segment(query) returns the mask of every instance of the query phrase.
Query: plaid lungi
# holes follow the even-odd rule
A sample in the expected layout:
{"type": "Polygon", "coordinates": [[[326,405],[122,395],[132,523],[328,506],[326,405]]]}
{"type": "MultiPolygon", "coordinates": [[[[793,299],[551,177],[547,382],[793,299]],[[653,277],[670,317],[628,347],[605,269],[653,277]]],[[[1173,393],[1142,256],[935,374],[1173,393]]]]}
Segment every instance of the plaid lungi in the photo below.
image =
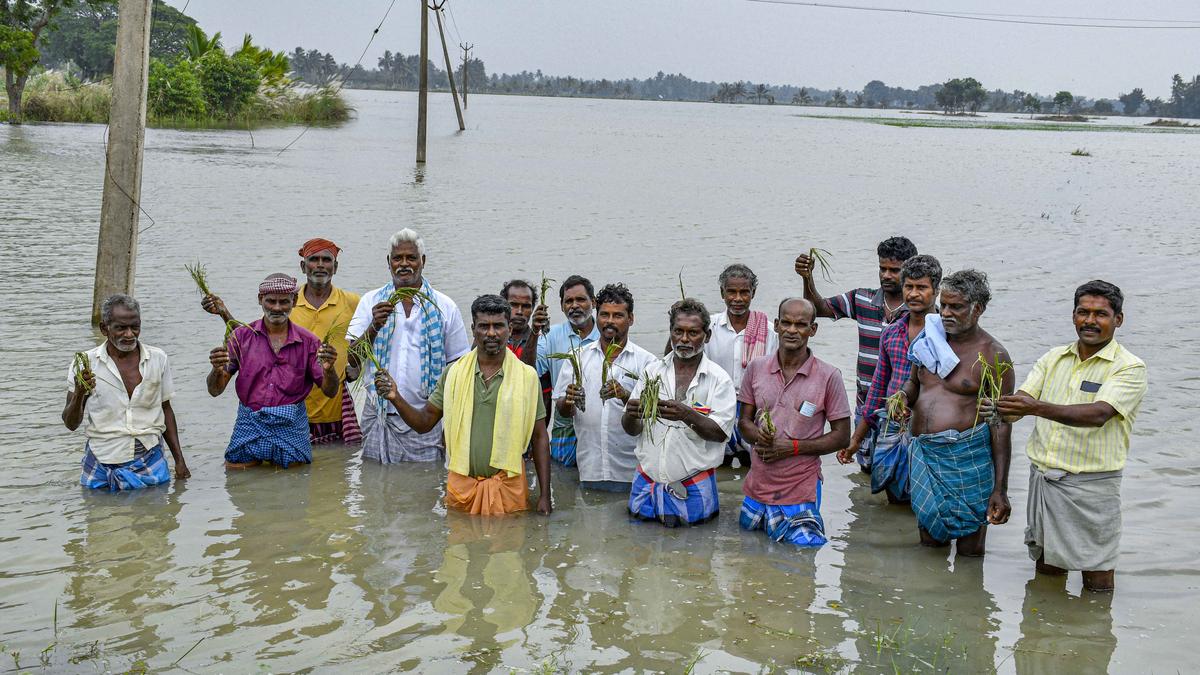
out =
{"type": "Polygon", "coordinates": [[[340,421],[309,424],[311,445],[329,444],[341,442],[346,445],[357,445],[361,443],[362,435],[355,412],[354,403],[347,386],[342,386],[343,395],[340,421]]]}
{"type": "Polygon", "coordinates": [[[80,484],[91,489],[107,488],[112,492],[138,489],[166,483],[170,481],[170,471],[162,451],[161,443],[148,450],[139,442],[135,441],[135,456],[133,460],[119,464],[103,464],[98,461],[88,445],[83,456],[80,484]]]}
{"type": "Polygon", "coordinates": [[[911,503],[920,525],[936,540],[943,542],[973,534],[987,523],[986,510],[994,484],[994,471],[991,453],[991,433],[987,424],[983,423],[967,431],[947,430],[942,432],[917,436],[910,443],[910,479],[911,503]]]}
{"type": "Polygon", "coordinates": [[[576,454],[577,448],[577,439],[572,420],[558,416],[556,411],[553,416],[551,431],[550,446],[551,458],[565,466],[575,466],[577,462],[576,454]]]}
{"type": "Polygon", "coordinates": [[[292,463],[311,463],[312,457],[307,412],[303,401],[296,404],[264,407],[255,412],[245,405],[239,405],[238,413],[230,442],[225,454],[225,461],[232,463],[247,463],[255,461],[267,461],[286,469],[292,463]]]}
{"type": "Polygon", "coordinates": [[[871,443],[871,491],[873,495],[886,490],[895,502],[905,503],[910,500],[909,475],[910,471],[909,444],[912,438],[895,423],[886,418],[886,412],[881,412],[876,431],[870,435],[871,443]]]}
{"type": "Polygon", "coordinates": [[[739,524],[741,528],[749,531],[762,530],[772,539],[777,542],[788,542],[798,546],[819,547],[827,543],[823,520],[819,512],[822,481],[817,480],[816,501],[793,505],[769,505],[763,504],[749,497],[744,497],[739,517],[739,524]]]}
{"type": "Polygon", "coordinates": [[[716,517],[719,511],[719,502],[715,469],[701,472],[683,481],[687,494],[686,499],[680,499],[668,492],[666,484],[653,482],[639,466],[632,485],[628,507],[630,514],[642,520],[657,520],[667,527],[698,524],[716,517]]]}

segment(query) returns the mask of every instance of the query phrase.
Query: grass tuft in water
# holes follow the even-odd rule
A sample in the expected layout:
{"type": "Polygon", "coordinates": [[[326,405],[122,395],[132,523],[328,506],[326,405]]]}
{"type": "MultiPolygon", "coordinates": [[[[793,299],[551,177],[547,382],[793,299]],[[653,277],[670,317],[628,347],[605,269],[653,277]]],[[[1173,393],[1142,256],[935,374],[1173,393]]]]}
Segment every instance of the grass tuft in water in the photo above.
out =
{"type": "Polygon", "coordinates": [[[1072,156],[1085,157],[1091,157],[1091,153],[1084,148],[1078,148],[1070,153],[1072,156]]]}

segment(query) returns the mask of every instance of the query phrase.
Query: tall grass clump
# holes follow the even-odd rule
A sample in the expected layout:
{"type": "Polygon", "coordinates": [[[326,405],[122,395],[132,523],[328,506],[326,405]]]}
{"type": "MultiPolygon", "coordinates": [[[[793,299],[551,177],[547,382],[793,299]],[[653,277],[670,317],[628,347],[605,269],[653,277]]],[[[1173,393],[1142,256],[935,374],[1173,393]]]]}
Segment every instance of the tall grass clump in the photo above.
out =
{"type": "Polygon", "coordinates": [[[84,82],[63,71],[51,70],[31,76],[26,86],[22,100],[22,115],[26,121],[87,123],[107,123],[112,97],[111,81],[84,82]]]}

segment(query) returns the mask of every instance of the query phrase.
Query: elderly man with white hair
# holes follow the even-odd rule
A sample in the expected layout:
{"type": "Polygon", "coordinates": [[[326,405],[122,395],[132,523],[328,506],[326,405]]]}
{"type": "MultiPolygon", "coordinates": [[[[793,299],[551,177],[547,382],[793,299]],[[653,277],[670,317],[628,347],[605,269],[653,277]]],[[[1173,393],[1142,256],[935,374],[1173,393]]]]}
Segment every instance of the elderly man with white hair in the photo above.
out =
{"type": "Polygon", "coordinates": [[[350,365],[352,370],[368,369],[363,375],[370,394],[362,415],[363,457],[386,464],[404,461],[437,461],[445,455],[440,422],[426,433],[419,433],[407,425],[394,407],[375,392],[373,369],[377,366],[388,371],[403,399],[418,409],[425,406],[446,366],[466,354],[471,348],[460,310],[451,298],[433,288],[423,274],[426,261],[424,241],[414,230],[405,227],[390,238],[387,262],[391,280],[387,285],[363,294],[346,333],[354,343],[351,347],[350,365]],[[369,351],[374,357],[360,364],[360,357],[369,351]]]}

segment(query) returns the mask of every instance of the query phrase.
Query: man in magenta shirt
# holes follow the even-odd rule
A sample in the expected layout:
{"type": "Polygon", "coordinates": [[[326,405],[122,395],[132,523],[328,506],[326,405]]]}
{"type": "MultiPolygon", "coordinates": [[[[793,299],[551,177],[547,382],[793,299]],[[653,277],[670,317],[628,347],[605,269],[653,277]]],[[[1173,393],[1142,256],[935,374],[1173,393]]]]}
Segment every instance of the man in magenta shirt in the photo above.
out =
{"type": "Polygon", "coordinates": [[[753,360],[746,368],[738,396],[741,405],[739,427],[744,438],[753,445],[751,468],[743,484],[744,498],[739,520],[742,529],[764,530],[771,539],[803,546],[822,546],[826,541],[824,526],[819,510],[821,498],[821,456],[845,447],[850,438],[850,407],[840,371],[812,354],[807,342],[817,331],[813,304],[802,298],[793,298],[782,301],[773,327],[779,338],[777,351],[753,360]],[[763,412],[769,412],[771,425],[767,425],[763,412]]]}
{"type": "Polygon", "coordinates": [[[258,301],[264,312],[262,319],[237,328],[227,343],[210,351],[211,371],[207,378],[208,392],[215,397],[223,393],[232,377],[237,376],[235,387],[239,401],[238,415],[225,456],[227,468],[245,468],[267,462],[286,468],[293,463],[311,463],[312,454],[305,400],[315,385],[330,398],[337,394],[339,382],[335,369],[336,350],[305,329],[291,322],[289,317],[297,298],[298,287],[295,278],[277,273],[267,277],[259,286],[258,301]]]}

